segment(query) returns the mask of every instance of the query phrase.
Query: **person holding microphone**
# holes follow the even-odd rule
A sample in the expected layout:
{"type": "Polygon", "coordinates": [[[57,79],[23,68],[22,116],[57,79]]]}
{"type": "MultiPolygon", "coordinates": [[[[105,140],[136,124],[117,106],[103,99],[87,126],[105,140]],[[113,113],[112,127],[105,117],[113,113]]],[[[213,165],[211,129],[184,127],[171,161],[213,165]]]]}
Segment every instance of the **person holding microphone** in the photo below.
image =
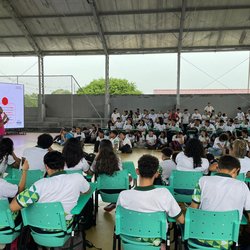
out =
{"type": "Polygon", "coordinates": [[[8,116],[6,115],[1,106],[0,109],[0,142],[1,140],[5,134],[5,130],[4,126],[9,120],[8,116]]]}

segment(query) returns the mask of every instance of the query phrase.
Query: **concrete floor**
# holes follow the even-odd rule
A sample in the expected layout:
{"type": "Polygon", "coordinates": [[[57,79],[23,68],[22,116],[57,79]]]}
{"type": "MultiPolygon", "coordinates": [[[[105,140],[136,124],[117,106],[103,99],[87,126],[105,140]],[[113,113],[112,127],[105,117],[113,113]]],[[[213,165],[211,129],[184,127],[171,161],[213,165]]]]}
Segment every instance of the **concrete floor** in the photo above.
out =
{"type": "MultiPolygon", "coordinates": [[[[107,204],[99,200],[99,207],[97,217],[97,222],[95,227],[93,227],[86,232],[87,236],[86,235],[87,240],[91,241],[97,248],[102,248],[102,250],[112,250],[112,241],[115,218],[115,210],[110,213],[105,212],[103,209],[107,204]]],[[[25,135],[15,135],[9,136],[14,142],[14,150],[17,156],[20,157],[22,156],[22,153],[25,148],[35,146],[38,134],[39,133],[29,133],[25,135]]],[[[143,149],[135,149],[132,154],[118,154],[122,161],[133,161],[136,167],[137,166],[137,162],[140,157],[144,154],[150,154],[154,155],[160,159],[160,152],[151,150],[143,149]]],[[[93,145],[86,145],[84,150],[88,153],[93,153],[93,145]]],[[[59,145],[53,144],[53,149],[61,151],[63,149],[59,145]]],[[[56,134],[52,134],[53,137],[56,134]]]]}

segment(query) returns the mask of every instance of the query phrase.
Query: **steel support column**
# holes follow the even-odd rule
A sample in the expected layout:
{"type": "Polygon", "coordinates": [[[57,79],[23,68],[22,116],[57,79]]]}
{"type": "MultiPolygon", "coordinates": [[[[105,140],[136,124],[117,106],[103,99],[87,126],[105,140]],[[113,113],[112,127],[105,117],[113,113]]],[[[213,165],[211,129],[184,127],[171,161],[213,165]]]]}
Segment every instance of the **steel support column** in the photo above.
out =
{"type": "Polygon", "coordinates": [[[110,94],[109,77],[109,55],[106,55],[105,58],[105,115],[105,119],[108,119],[110,115],[110,94]]]}
{"type": "Polygon", "coordinates": [[[180,28],[178,42],[177,60],[177,83],[176,100],[176,108],[180,108],[180,86],[181,62],[181,51],[182,49],[183,33],[185,19],[186,9],[187,2],[186,0],[182,0],[182,8],[180,20],[180,28]]]}
{"type": "Polygon", "coordinates": [[[39,117],[41,121],[44,121],[45,117],[45,104],[44,87],[44,65],[43,56],[39,55],[38,58],[38,70],[39,88],[38,102],[39,112],[39,117]]]}

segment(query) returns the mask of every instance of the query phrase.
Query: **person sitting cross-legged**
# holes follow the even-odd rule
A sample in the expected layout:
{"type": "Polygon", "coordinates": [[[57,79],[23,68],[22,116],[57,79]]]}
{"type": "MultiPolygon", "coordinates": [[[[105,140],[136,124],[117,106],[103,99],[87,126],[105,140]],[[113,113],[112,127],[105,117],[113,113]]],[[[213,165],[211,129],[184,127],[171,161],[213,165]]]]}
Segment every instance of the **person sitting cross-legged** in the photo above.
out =
{"type": "Polygon", "coordinates": [[[29,188],[20,193],[15,199],[13,199],[10,205],[10,209],[14,212],[21,210],[21,209],[29,206],[36,202],[42,203],[45,202],[61,202],[64,209],[65,213],[66,222],[68,226],[72,223],[72,219],[71,210],[74,208],[81,193],[85,193],[89,191],[90,187],[89,183],[85,179],[82,175],[77,173],[71,174],[67,174],[63,171],[65,163],[61,152],[56,151],[52,151],[47,153],[44,157],[44,162],[47,173],[50,178],[44,178],[36,182],[29,188]]]}

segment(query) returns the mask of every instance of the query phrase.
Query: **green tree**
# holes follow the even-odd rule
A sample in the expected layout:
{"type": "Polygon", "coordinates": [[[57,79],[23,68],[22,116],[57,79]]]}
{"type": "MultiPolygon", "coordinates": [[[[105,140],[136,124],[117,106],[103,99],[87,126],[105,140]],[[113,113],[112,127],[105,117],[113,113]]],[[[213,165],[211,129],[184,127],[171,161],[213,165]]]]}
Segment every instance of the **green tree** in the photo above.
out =
{"type": "Polygon", "coordinates": [[[72,93],[68,90],[62,89],[58,89],[54,91],[50,94],[70,94],[72,93]]]}
{"type": "Polygon", "coordinates": [[[38,95],[34,93],[30,94],[25,94],[24,98],[25,106],[26,107],[37,107],[38,105],[38,95]]]}
{"type": "MultiPolygon", "coordinates": [[[[142,93],[139,89],[138,91],[136,84],[125,79],[111,78],[110,79],[110,94],[113,95],[141,95],[142,93]]],[[[105,79],[101,78],[100,79],[96,79],[94,80],[84,87],[78,89],[77,94],[90,94],[96,95],[105,93],[105,79]]]]}

